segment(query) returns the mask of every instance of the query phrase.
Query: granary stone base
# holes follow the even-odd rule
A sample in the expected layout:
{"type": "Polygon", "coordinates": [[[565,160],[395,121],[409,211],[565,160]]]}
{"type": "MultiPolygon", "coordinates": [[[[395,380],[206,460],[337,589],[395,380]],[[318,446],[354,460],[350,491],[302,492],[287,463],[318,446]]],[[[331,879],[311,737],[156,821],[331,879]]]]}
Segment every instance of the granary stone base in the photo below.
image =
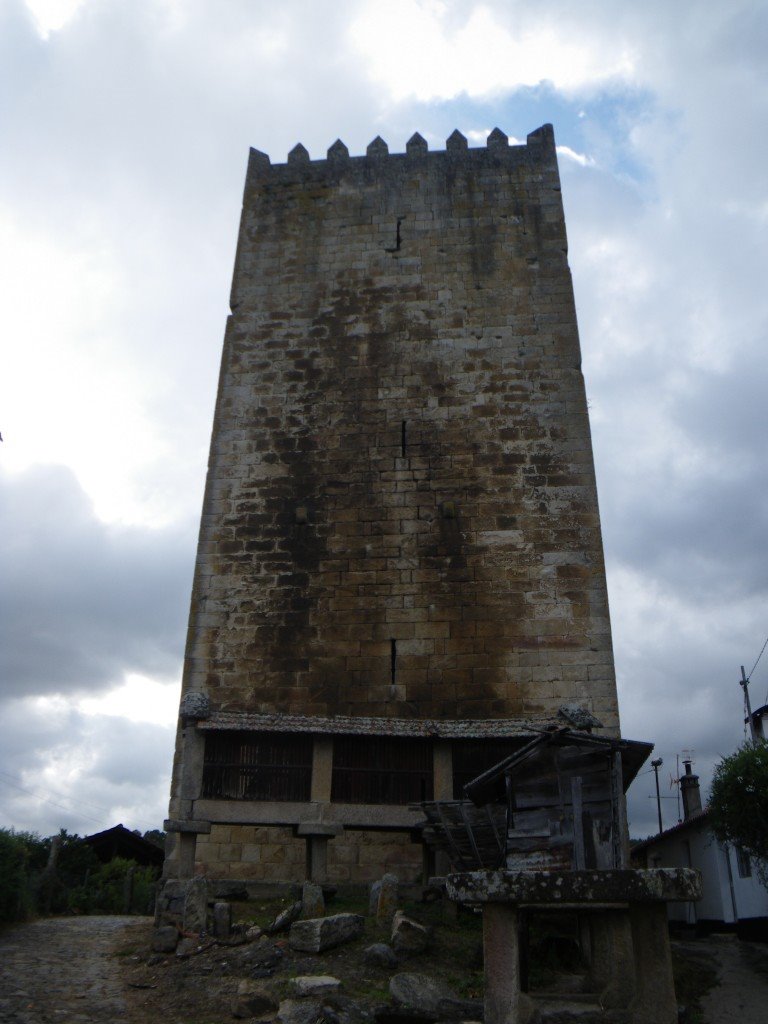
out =
{"type": "MultiPolygon", "coordinates": [[[[292,828],[217,825],[213,824],[210,834],[198,836],[196,851],[196,869],[211,879],[234,879],[246,881],[285,882],[303,882],[306,876],[306,844],[304,839],[294,835],[292,828]]],[[[404,883],[418,881],[422,871],[422,854],[420,846],[412,842],[408,834],[348,830],[327,844],[327,882],[332,883],[368,883],[380,877],[383,871],[393,872],[404,883]]]]}

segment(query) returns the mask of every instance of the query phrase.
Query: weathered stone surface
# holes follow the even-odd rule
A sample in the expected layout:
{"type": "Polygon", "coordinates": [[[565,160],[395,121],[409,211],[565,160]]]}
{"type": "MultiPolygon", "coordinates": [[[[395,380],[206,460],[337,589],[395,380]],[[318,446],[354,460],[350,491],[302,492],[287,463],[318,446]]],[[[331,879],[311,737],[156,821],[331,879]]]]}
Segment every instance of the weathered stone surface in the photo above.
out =
{"type": "Polygon", "coordinates": [[[370,964],[387,969],[397,968],[399,962],[397,956],[392,948],[388,945],[384,943],[375,943],[368,947],[363,952],[364,961],[370,964]]]}
{"type": "Polygon", "coordinates": [[[247,941],[252,942],[257,940],[265,933],[264,929],[257,925],[253,925],[246,930],[245,935],[247,941]]]}
{"type": "Polygon", "coordinates": [[[318,953],[352,940],[362,934],[364,926],[364,918],[359,915],[345,913],[317,919],[297,921],[292,925],[289,935],[289,945],[295,950],[318,953]]]}
{"type": "Polygon", "coordinates": [[[288,930],[292,925],[301,915],[302,909],[302,905],[301,901],[296,901],[284,910],[269,924],[265,930],[267,934],[271,935],[280,933],[288,930]]]}
{"type": "Polygon", "coordinates": [[[340,980],[332,976],[326,975],[311,975],[307,976],[299,976],[290,980],[289,987],[293,995],[299,998],[315,997],[320,998],[326,997],[339,991],[341,984],[340,980]]]}
{"type": "Polygon", "coordinates": [[[230,938],[232,927],[232,911],[231,904],[227,902],[215,902],[213,906],[212,919],[212,934],[219,939],[226,939],[230,938]]]}
{"type": "Polygon", "coordinates": [[[302,887],[301,906],[301,917],[307,919],[311,919],[324,916],[325,912],[325,903],[322,886],[316,883],[310,882],[305,882],[302,887]]]}
{"type": "Polygon", "coordinates": [[[378,879],[371,883],[369,891],[369,915],[373,917],[377,916],[379,895],[382,887],[382,879],[378,879]]]}
{"type": "Polygon", "coordinates": [[[399,884],[397,875],[390,873],[386,873],[381,880],[381,886],[378,895],[376,911],[376,918],[379,923],[387,923],[391,921],[397,909],[399,884]]]}
{"type": "MultiPolygon", "coordinates": [[[[378,139],[369,156],[315,161],[299,146],[283,166],[253,153],[245,193],[196,568],[184,690],[210,694],[211,718],[228,715],[230,728],[259,730],[255,715],[387,719],[379,734],[394,735],[393,722],[551,723],[566,698],[585,706],[612,731],[619,726],[599,520],[555,143],[551,126],[544,126],[518,146],[496,131],[486,147],[466,149],[466,139],[453,135],[448,152],[392,157],[378,139]]],[[[291,834],[268,852],[254,843],[198,842],[198,860],[229,877],[301,879],[305,864],[291,834]]],[[[329,845],[328,878],[367,882],[392,864],[383,848],[375,862],[360,856],[364,843],[333,862],[334,839],[329,845]]],[[[408,825],[405,808],[381,804],[376,825],[408,825]]],[[[190,757],[190,739],[176,785],[204,761],[201,750],[190,757]]],[[[186,803],[180,790],[173,794],[173,807],[186,803]]],[[[291,732],[273,718],[267,727],[291,732]]]]}
{"type": "Polygon", "coordinates": [[[208,896],[206,879],[202,877],[195,877],[187,881],[184,895],[183,928],[184,932],[201,934],[207,930],[207,902],[208,896]]]}
{"type": "Polygon", "coordinates": [[[167,953],[174,952],[179,940],[179,934],[177,928],[171,925],[167,925],[159,927],[155,930],[152,941],[152,950],[159,953],[167,953]]]}
{"type": "Polygon", "coordinates": [[[308,999],[286,999],[281,1001],[277,1018],[280,1024],[335,1024],[338,1019],[335,1013],[320,1000],[306,998],[308,999]]]}
{"type": "Polygon", "coordinates": [[[394,1003],[403,1010],[411,1010],[427,1019],[481,1020],[484,1011],[480,1001],[459,999],[446,983],[429,975],[412,973],[400,973],[390,978],[389,989],[390,995],[394,1003]]]}
{"type": "Polygon", "coordinates": [[[478,871],[450,874],[446,880],[448,897],[461,902],[474,903],[497,902],[532,903],[606,903],[688,901],[701,898],[701,877],[697,870],[686,868],[660,868],[659,869],[593,870],[553,872],[523,871],[518,872],[498,871],[478,871]]]}
{"type": "Polygon", "coordinates": [[[392,946],[397,954],[406,956],[415,955],[424,951],[428,948],[430,942],[431,934],[428,928],[409,918],[401,911],[397,911],[393,918],[391,938],[392,946]]]}
{"type": "Polygon", "coordinates": [[[282,960],[283,954],[279,947],[264,936],[254,943],[239,951],[237,955],[239,963],[251,970],[261,968],[272,968],[282,960]]]}
{"type": "Polygon", "coordinates": [[[232,1016],[242,1019],[262,1016],[273,1013],[278,1010],[278,1003],[270,991],[250,980],[243,980],[238,984],[237,993],[232,1005],[232,1016]]]}
{"type": "Polygon", "coordinates": [[[175,952],[177,957],[182,958],[186,958],[191,956],[197,952],[200,947],[200,940],[189,936],[182,936],[177,945],[175,952]]]}
{"type": "Polygon", "coordinates": [[[159,885],[156,897],[155,912],[155,927],[166,925],[181,926],[183,922],[186,887],[186,880],[166,879],[159,885]]]}

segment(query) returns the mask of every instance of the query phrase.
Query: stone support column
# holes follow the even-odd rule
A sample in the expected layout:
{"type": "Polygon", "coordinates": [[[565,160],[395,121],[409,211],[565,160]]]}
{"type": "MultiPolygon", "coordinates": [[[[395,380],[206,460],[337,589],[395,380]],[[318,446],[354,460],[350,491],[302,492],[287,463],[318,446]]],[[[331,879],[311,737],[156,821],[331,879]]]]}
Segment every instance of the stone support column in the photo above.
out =
{"type": "Polygon", "coordinates": [[[331,798],[333,758],[333,740],[331,736],[315,735],[313,745],[313,754],[310,798],[312,802],[330,804],[331,798]]]}
{"type": "Polygon", "coordinates": [[[629,1005],[635,992],[635,973],[632,936],[628,907],[596,911],[582,917],[588,918],[590,950],[590,986],[600,994],[601,1005],[608,1009],[624,1008],[629,1005]]]}
{"type": "MultiPolygon", "coordinates": [[[[449,801],[453,799],[453,769],[452,746],[450,741],[437,739],[433,744],[433,790],[435,799],[449,801]]],[[[450,859],[444,851],[435,851],[433,864],[429,865],[436,876],[444,876],[451,871],[450,859]]],[[[423,879],[427,880],[426,872],[423,879]]]]}
{"type": "Polygon", "coordinates": [[[519,929],[518,910],[515,905],[489,902],[483,906],[483,935],[485,990],[484,1024],[522,1024],[526,1018],[520,1015],[520,995],[519,929]]]}
{"type": "Polygon", "coordinates": [[[666,905],[662,902],[630,905],[631,928],[634,951],[636,994],[631,1006],[633,1024],[676,1024],[678,1017],[673,977],[666,905]]]}
{"type": "Polygon", "coordinates": [[[195,868],[196,846],[197,833],[193,832],[180,832],[178,836],[178,877],[181,879],[189,879],[194,876],[195,868]]]}
{"type": "Polygon", "coordinates": [[[295,830],[297,836],[305,838],[306,844],[306,872],[307,880],[318,883],[327,882],[327,847],[328,841],[343,832],[343,826],[335,823],[313,822],[299,825],[295,830]]]}

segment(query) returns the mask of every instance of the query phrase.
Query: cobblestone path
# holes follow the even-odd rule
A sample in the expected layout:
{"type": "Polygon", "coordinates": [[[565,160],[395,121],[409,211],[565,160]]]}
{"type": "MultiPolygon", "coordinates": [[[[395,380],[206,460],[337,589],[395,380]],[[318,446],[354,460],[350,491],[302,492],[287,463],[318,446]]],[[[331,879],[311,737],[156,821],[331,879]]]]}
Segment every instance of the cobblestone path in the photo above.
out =
{"type": "Polygon", "coordinates": [[[713,954],[718,967],[719,984],[708,992],[702,1002],[703,1017],[706,1024],[764,1024],[768,1019],[768,952],[763,944],[741,942],[732,935],[711,936],[707,945],[713,954]]]}
{"type": "Polygon", "coordinates": [[[88,1024],[131,1020],[123,996],[119,965],[112,955],[129,930],[137,925],[137,917],[108,916],[47,919],[13,927],[0,933],[0,1024],[88,1024]]]}

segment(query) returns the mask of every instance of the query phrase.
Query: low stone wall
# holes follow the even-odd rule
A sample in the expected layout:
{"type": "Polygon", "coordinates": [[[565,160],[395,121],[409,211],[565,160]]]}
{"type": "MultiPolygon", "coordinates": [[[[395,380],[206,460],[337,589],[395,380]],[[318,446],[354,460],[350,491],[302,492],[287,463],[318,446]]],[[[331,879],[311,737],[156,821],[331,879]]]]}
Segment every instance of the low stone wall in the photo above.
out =
{"type": "MultiPolygon", "coordinates": [[[[226,825],[213,824],[210,834],[199,835],[197,841],[196,862],[208,878],[265,881],[302,882],[306,874],[306,856],[305,841],[294,836],[291,828],[226,825]]],[[[328,843],[328,882],[367,883],[379,878],[383,872],[393,872],[405,883],[417,881],[422,869],[421,845],[412,842],[407,833],[366,832],[349,830],[328,843]]]]}

